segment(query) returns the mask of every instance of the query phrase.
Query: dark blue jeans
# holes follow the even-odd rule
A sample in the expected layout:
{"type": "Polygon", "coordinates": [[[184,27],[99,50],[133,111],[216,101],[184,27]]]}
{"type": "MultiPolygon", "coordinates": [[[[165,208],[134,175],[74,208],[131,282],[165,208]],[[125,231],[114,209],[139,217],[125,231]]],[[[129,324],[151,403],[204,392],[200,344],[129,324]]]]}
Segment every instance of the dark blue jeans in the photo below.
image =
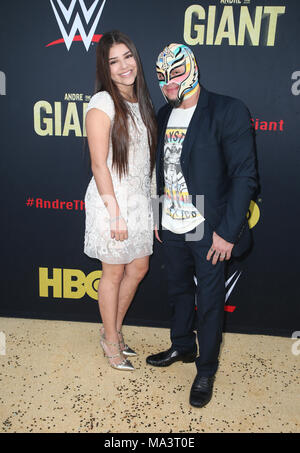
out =
{"type": "Polygon", "coordinates": [[[224,262],[218,261],[216,265],[212,265],[212,260],[207,261],[206,256],[211,245],[213,232],[210,226],[205,221],[204,235],[201,241],[186,241],[186,235],[175,234],[167,230],[161,231],[165,261],[167,267],[168,289],[168,299],[172,309],[171,332],[172,347],[183,352],[196,350],[196,336],[194,332],[196,326],[199,349],[199,355],[196,360],[197,372],[203,376],[212,376],[216,373],[218,366],[218,359],[222,336],[224,312],[225,292],[224,262]],[[194,279],[194,275],[198,281],[196,286],[194,279]]]}

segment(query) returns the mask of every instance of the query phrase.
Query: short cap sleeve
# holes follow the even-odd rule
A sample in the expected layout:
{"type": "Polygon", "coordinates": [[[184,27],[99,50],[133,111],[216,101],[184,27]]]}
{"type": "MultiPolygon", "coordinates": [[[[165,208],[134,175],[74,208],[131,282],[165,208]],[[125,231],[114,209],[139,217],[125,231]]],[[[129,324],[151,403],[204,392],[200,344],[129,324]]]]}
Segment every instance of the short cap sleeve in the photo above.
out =
{"type": "Polygon", "coordinates": [[[102,91],[97,93],[92,96],[87,107],[86,113],[93,108],[96,108],[106,113],[113,122],[115,112],[114,105],[113,101],[109,93],[105,91],[102,91]]]}

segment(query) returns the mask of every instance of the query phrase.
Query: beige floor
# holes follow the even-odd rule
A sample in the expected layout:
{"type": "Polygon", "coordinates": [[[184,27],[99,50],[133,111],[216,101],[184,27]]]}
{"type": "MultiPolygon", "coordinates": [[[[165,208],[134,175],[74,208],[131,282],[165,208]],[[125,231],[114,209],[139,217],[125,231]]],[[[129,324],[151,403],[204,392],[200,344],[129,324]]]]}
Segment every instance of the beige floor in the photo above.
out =
{"type": "Polygon", "coordinates": [[[174,363],[170,368],[158,369],[145,364],[146,355],[166,349],[169,345],[169,331],[165,329],[124,326],[125,339],[140,355],[132,360],[137,369],[133,372],[120,372],[108,366],[99,345],[99,328],[98,324],[0,318],[0,330],[6,334],[6,355],[0,355],[0,432],[56,432],[169,433],[234,432],[300,432],[300,356],[293,355],[291,349],[293,340],[287,338],[233,334],[224,334],[219,369],[215,383],[213,400],[203,409],[192,408],[188,403],[190,387],[196,373],[195,364],[174,363]]]}

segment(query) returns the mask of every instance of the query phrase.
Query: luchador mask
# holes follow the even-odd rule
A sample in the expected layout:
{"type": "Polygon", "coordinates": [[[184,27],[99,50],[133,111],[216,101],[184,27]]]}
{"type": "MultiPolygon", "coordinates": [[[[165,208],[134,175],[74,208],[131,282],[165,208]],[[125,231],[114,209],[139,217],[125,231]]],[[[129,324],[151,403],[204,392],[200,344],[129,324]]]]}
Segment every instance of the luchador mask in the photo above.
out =
{"type": "Polygon", "coordinates": [[[193,53],[187,46],[180,44],[172,43],[167,46],[160,54],[157,60],[156,69],[160,87],[166,100],[170,102],[166,97],[163,91],[164,86],[170,83],[175,83],[179,85],[177,99],[175,103],[177,106],[181,104],[182,100],[191,96],[196,90],[199,84],[198,77],[198,67],[193,53]]]}

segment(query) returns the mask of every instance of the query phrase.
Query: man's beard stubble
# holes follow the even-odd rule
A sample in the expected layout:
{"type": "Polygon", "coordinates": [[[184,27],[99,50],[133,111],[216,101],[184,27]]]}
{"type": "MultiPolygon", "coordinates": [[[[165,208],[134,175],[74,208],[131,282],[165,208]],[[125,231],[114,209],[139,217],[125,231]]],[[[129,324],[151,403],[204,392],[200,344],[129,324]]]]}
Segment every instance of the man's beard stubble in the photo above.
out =
{"type": "Polygon", "coordinates": [[[171,106],[173,108],[177,108],[181,105],[183,100],[183,95],[180,99],[176,98],[175,100],[172,100],[167,97],[166,97],[168,101],[168,102],[171,106]]]}

